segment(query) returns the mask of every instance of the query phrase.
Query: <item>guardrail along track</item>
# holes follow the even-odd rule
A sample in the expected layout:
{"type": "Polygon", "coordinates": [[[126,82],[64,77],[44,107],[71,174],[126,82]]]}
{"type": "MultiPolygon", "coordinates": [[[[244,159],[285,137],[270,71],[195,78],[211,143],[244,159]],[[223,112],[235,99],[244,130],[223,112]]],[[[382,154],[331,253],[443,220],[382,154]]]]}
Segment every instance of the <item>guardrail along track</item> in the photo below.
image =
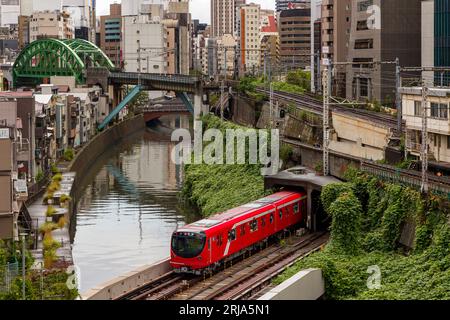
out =
{"type": "Polygon", "coordinates": [[[270,284],[271,280],[299,259],[321,248],[328,240],[328,233],[313,233],[300,237],[292,237],[287,240],[285,245],[275,245],[259,252],[248,258],[209,278],[194,285],[190,288],[175,295],[170,299],[183,300],[211,300],[215,299],[219,300],[240,299],[253,296],[270,284]]]}

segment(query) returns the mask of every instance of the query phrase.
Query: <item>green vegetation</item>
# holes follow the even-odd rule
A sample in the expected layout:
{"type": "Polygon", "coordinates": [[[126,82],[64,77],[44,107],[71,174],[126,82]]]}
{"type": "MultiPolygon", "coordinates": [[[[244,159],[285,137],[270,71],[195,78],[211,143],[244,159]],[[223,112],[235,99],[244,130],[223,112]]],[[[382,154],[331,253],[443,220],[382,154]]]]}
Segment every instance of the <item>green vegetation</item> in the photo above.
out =
{"type": "Polygon", "coordinates": [[[51,166],[51,171],[53,175],[54,173],[54,175],[58,173],[60,173],[60,172],[55,163],[52,163],[51,166]]]}
{"type": "Polygon", "coordinates": [[[401,186],[382,182],[372,176],[350,169],[346,175],[347,183],[334,184],[323,188],[322,203],[327,213],[332,217],[331,240],[324,250],[301,260],[276,279],[274,283],[280,283],[304,268],[322,268],[326,285],[326,298],[331,299],[450,299],[450,228],[448,224],[449,205],[445,200],[434,196],[424,199],[417,191],[401,186]],[[416,223],[414,249],[408,252],[399,243],[404,224],[408,222],[416,223]],[[377,289],[369,289],[368,283],[372,274],[368,268],[372,266],[379,266],[381,274],[381,287],[377,289]]]}
{"type": "Polygon", "coordinates": [[[71,201],[72,199],[71,197],[65,194],[64,194],[62,195],[61,195],[60,199],[60,203],[62,204],[66,204],[66,203],[71,201]]]}
{"type": "Polygon", "coordinates": [[[51,217],[58,211],[51,205],[49,205],[46,212],[46,217],[51,217]]]}
{"type": "MultiPolygon", "coordinates": [[[[298,70],[289,72],[286,77],[285,81],[272,81],[271,83],[275,91],[282,91],[292,93],[300,94],[310,90],[310,73],[300,69],[298,70]]],[[[259,78],[253,77],[243,77],[240,82],[238,87],[239,91],[243,92],[249,96],[256,99],[260,101],[265,96],[260,94],[256,94],[256,87],[265,85],[265,80],[263,77],[259,78]]]]}
{"type": "MultiPolygon", "coordinates": [[[[64,270],[60,269],[49,271],[45,271],[41,274],[39,271],[31,270],[33,263],[33,259],[31,254],[28,250],[25,252],[26,260],[26,266],[27,270],[25,284],[26,300],[38,300],[42,299],[49,300],[74,300],[78,295],[77,289],[68,289],[66,284],[69,276],[64,270]]],[[[5,279],[4,268],[8,262],[19,261],[19,271],[21,268],[21,259],[16,259],[13,243],[6,243],[0,240],[0,279],[5,279]]],[[[18,300],[22,299],[22,278],[21,274],[15,278],[11,279],[11,286],[10,291],[0,292],[0,300],[18,300]]],[[[54,249],[58,247],[58,243],[54,241],[45,240],[44,245],[54,249]]],[[[22,248],[20,242],[16,247],[22,248]]]]}
{"type": "MultiPolygon", "coordinates": [[[[265,195],[263,178],[260,171],[261,166],[256,164],[214,165],[203,164],[199,165],[185,165],[185,175],[184,186],[182,191],[182,195],[201,210],[202,215],[207,216],[253,201],[265,195]]],[[[203,117],[204,130],[211,128],[219,128],[223,133],[227,129],[241,129],[245,130],[246,128],[227,122],[222,121],[216,117],[209,115],[203,117]]]]}
{"type": "MultiPolygon", "coordinates": [[[[144,106],[148,104],[150,99],[147,91],[141,91],[135,96],[129,104],[128,107],[133,113],[136,107],[144,106]]],[[[130,90],[128,90],[129,92],[133,89],[131,88],[127,88],[130,90]]]]}
{"type": "Polygon", "coordinates": [[[72,161],[74,158],[74,150],[70,148],[64,151],[64,157],[63,155],[64,160],[68,161],[72,161]]]}
{"type": "Polygon", "coordinates": [[[43,171],[42,171],[39,167],[38,172],[36,176],[36,182],[38,183],[40,182],[45,178],[44,175],[43,171]]]}

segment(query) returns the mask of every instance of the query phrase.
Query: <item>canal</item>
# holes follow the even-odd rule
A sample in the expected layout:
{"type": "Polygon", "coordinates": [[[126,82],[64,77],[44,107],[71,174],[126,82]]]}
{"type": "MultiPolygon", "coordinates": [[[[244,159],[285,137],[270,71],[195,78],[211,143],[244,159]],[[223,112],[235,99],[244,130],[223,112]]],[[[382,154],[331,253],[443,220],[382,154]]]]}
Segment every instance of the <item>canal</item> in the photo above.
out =
{"type": "Polygon", "coordinates": [[[123,140],[100,157],[92,168],[85,174],[89,177],[82,183],[82,192],[78,202],[72,237],[74,262],[80,272],[81,292],[85,292],[89,289],[144,265],[156,262],[170,256],[170,236],[176,228],[199,219],[198,215],[181,201],[178,194],[182,184],[182,167],[171,162],[171,153],[175,145],[170,139],[170,132],[176,127],[189,127],[189,116],[173,116],[164,118],[150,128],[123,140]]]}

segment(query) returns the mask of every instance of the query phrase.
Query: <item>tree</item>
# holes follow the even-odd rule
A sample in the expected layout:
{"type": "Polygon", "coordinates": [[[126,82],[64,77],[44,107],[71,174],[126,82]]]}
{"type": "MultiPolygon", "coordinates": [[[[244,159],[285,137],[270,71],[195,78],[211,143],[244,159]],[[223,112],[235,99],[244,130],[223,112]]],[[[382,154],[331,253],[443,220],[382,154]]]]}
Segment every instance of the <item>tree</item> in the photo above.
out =
{"type": "Polygon", "coordinates": [[[307,72],[299,69],[299,70],[289,72],[286,78],[286,82],[290,84],[299,86],[308,91],[310,91],[310,86],[311,76],[310,72],[307,72]]]}

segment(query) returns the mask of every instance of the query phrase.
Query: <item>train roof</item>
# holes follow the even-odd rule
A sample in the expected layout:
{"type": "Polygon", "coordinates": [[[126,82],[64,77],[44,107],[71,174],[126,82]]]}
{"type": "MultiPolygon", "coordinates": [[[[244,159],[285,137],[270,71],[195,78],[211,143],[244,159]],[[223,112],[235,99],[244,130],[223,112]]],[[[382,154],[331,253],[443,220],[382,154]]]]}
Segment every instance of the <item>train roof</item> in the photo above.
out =
{"type": "Polygon", "coordinates": [[[270,204],[274,204],[286,198],[299,194],[295,192],[283,191],[268,196],[263,198],[241,206],[225,211],[225,212],[216,214],[208,218],[203,219],[189,225],[183,227],[176,231],[195,231],[199,232],[201,231],[205,231],[215,226],[235,218],[239,216],[253,212],[257,210],[270,204]]]}

